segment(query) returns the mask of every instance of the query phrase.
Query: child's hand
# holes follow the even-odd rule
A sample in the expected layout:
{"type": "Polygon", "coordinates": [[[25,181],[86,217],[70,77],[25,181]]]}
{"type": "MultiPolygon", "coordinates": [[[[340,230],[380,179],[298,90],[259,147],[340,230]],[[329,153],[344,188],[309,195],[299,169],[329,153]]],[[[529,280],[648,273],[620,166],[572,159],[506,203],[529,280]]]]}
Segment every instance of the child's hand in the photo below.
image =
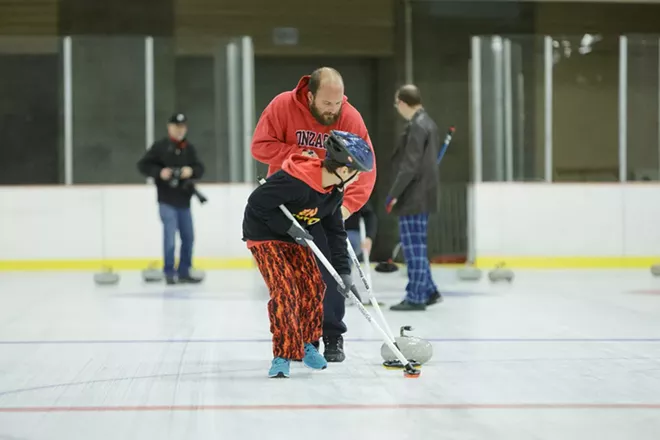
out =
{"type": "Polygon", "coordinates": [[[293,223],[289,229],[288,228],[287,234],[291,236],[299,245],[307,246],[306,240],[313,240],[313,236],[306,230],[300,227],[293,223]]]}
{"type": "Polygon", "coordinates": [[[348,297],[348,293],[353,287],[353,283],[352,278],[350,274],[342,274],[340,276],[344,285],[344,286],[343,290],[342,288],[338,283],[338,290],[343,296],[347,298],[348,297]]]}

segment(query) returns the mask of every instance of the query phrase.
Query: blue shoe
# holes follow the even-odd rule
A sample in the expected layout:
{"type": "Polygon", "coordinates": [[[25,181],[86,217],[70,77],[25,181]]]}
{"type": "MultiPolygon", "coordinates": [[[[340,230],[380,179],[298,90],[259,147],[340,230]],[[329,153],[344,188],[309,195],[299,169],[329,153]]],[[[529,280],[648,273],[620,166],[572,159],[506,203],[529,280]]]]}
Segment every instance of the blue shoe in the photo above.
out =
{"type": "Polygon", "coordinates": [[[269,371],[269,378],[290,378],[290,361],[281,357],[277,357],[273,359],[271,367],[269,371]]]}
{"type": "Polygon", "coordinates": [[[327,362],[325,358],[319,353],[315,346],[310,343],[306,343],[304,346],[305,354],[303,360],[303,364],[310,368],[319,370],[327,368],[327,362]]]}

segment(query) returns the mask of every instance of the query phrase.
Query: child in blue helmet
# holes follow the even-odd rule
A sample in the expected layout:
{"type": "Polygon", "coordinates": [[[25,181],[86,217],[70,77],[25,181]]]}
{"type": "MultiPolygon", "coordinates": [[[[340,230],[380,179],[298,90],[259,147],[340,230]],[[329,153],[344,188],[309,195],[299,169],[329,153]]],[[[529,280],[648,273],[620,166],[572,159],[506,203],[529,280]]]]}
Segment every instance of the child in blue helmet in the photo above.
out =
{"type": "Polygon", "coordinates": [[[358,177],[359,173],[373,169],[373,152],[362,138],[347,132],[333,131],[325,142],[326,155],[323,159],[300,154],[293,155],[283,163],[282,169],[272,175],[250,195],[245,209],[243,225],[243,238],[253,255],[270,293],[270,300],[268,304],[273,356],[269,377],[290,377],[290,360],[302,360],[305,365],[314,369],[325,369],[328,363],[312,343],[321,337],[323,320],[323,301],[325,286],[313,252],[305,243],[313,238],[307,229],[320,221],[323,225],[331,252],[331,264],[340,276],[345,287],[339,291],[346,296],[353,285],[346,241],[347,237],[341,212],[344,188],[358,177]],[[290,221],[280,209],[283,204],[294,216],[301,227],[290,221]]]}

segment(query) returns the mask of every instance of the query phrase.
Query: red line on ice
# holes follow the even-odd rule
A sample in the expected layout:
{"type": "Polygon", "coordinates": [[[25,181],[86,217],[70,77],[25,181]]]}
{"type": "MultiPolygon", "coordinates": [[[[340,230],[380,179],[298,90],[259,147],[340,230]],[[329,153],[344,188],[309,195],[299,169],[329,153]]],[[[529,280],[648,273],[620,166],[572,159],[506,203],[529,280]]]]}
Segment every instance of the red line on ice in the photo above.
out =
{"type": "Polygon", "coordinates": [[[398,410],[402,409],[419,410],[557,410],[571,409],[598,410],[620,409],[629,410],[660,409],[660,403],[493,403],[489,404],[467,403],[447,403],[443,404],[314,404],[254,405],[149,405],[127,406],[36,406],[14,407],[0,407],[0,413],[9,413],[80,412],[161,412],[184,411],[274,411],[345,410],[398,410]]]}

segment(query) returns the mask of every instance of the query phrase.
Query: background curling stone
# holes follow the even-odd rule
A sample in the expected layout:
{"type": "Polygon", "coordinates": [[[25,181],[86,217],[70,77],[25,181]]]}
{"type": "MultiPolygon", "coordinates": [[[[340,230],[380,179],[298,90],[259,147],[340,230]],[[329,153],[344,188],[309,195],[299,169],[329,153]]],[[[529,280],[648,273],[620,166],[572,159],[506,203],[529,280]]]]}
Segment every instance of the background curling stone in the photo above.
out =
{"type": "Polygon", "coordinates": [[[655,276],[660,276],[660,264],[656,264],[652,266],[651,267],[651,273],[655,276]]]}
{"type": "Polygon", "coordinates": [[[496,282],[503,281],[512,282],[514,275],[513,271],[509,269],[502,267],[504,265],[497,265],[496,268],[489,272],[488,276],[491,282],[496,282]]]}
{"type": "Polygon", "coordinates": [[[113,285],[117,284],[120,280],[119,274],[113,272],[112,268],[108,267],[104,267],[102,271],[94,275],[94,282],[98,285],[113,285]]]}
{"type": "Polygon", "coordinates": [[[457,270],[457,275],[460,280],[467,281],[479,281],[482,276],[482,271],[478,268],[471,265],[468,265],[464,267],[457,270]]]}
{"type": "Polygon", "coordinates": [[[204,271],[191,268],[190,271],[190,276],[193,278],[200,280],[200,281],[205,279],[206,274],[204,271]]]}
{"type": "Polygon", "coordinates": [[[378,263],[375,267],[375,271],[381,273],[390,273],[395,272],[399,270],[397,265],[393,263],[394,262],[390,259],[386,262],[382,262],[378,263]]]}
{"type": "Polygon", "coordinates": [[[398,271],[399,269],[395,261],[400,250],[402,245],[399,241],[395,247],[390,258],[386,262],[382,262],[378,263],[375,267],[376,272],[386,273],[390,273],[398,271]]]}
{"type": "Polygon", "coordinates": [[[162,271],[158,268],[156,263],[150,263],[148,268],[142,271],[142,277],[145,282],[149,283],[156,282],[160,282],[164,279],[164,275],[162,271]]]}

